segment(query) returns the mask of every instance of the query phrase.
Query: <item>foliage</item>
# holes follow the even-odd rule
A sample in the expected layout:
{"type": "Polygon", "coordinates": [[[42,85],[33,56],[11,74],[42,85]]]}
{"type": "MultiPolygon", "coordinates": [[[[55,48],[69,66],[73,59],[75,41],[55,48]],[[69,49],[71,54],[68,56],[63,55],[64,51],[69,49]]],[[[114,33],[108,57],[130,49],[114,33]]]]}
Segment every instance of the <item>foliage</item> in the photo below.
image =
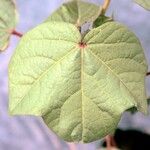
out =
{"type": "Polygon", "coordinates": [[[93,3],[89,3],[82,1],[76,0],[74,1],[70,1],[72,2],[65,3],[56,11],[45,21],[51,21],[68,22],[74,24],[77,26],[80,26],[87,22],[93,21],[99,16],[101,8],[100,10],[99,6],[92,4],[93,3]],[[86,12],[91,12],[89,13],[86,12]]]}
{"type": "Polygon", "coordinates": [[[13,1],[9,0],[0,0],[0,51],[2,51],[6,49],[9,43],[9,40],[11,33],[14,29],[16,25],[17,20],[17,16],[15,6],[13,1]]]}
{"type": "Polygon", "coordinates": [[[10,101],[9,108],[11,114],[24,114],[42,116],[47,125],[56,133],[65,140],[70,142],[75,141],[91,142],[101,138],[108,134],[113,133],[118,123],[123,112],[129,108],[136,107],[140,112],[147,113],[147,106],[144,81],[147,70],[144,54],[140,43],[136,36],[123,25],[109,19],[102,14],[98,6],[80,1],[74,1],[65,4],[50,16],[47,21],[24,35],[20,42],[10,63],[9,70],[10,101]],[[86,33],[82,34],[80,27],[87,22],[93,23],[93,29],[88,29],[86,33]],[[93,13],[84,13],[87,9],[93,13]],[[92,16],[97,16],[96,18],[92,16]]]}
{"type": "Polygon", "coordinates": [[[150,11],[150,0],[135,0],[135,2],[136,2],[140,5],[146,9],[150,11]]]}

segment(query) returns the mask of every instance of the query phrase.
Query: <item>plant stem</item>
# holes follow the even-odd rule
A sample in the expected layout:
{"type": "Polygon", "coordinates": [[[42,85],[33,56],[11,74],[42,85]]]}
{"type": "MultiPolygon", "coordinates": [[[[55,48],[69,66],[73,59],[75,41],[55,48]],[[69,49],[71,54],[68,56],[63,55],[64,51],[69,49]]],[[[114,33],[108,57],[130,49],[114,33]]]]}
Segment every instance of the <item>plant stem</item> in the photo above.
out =
{"type": "Polygon", "coordinates": [[[111,150],[111,139],[110,135],[107,135],[105,139],[106,139],[106,144],[107,150],[111,150]]]}
{"type": "Polygon", "coordinates": [[[77,150],[77,148],[75,144],[73,143],[68,143],[69,150],[77,150]]]}
{"type": "Polygon", "coordinates": [[[110,1],[112,0],[105,0],[102,7],[102,14],[106,14],[105,13],[108,8],[110,4],[110,1]]]}
{"type": "Polygon", "coordinates": [[[23,34],[15,30],[14,30],[10,33],[13,35],[17,36],[21,38],[23,35],[23,34]]]}
{"type": "Polygon", "coordinates": [[[150,72],[147,72],[146,76],[149,76],[150,74],[150,72]]]}

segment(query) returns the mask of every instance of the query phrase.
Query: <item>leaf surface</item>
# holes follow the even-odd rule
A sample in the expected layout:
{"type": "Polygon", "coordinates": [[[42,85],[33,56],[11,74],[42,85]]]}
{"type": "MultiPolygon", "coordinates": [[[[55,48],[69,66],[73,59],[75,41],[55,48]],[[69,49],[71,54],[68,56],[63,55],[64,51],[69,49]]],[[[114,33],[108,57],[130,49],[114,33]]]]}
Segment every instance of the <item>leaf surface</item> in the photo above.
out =
{"type": "Polygon", "coordinates": [[[2,51],[6,49],[8,45],[10,36],[11,35],[11,31],[15,28],[16,24],[16,10],[14,2],[11,0],[0,0],[0,51],[2,51]]]}
{"type": "Polygon", "coordinates": [[[150,0],[133,0],[141,6],[150,11],[150,0]]]}
{"type": "Polygon", "coordinates": [[[73,0],[73,1],[66,3],[65,3],[56,11],[46,20],[49,21],[54,21],[67,22],[77,25],[75,26],[80,26],[86,22],[94,21],[98,16],[100,12],[100,7],[94,4],[85,2],[81,0],[73,0]]]}
{"type": "Polygon", "coordinates": [[[114,131],[118,123],[123,112],[129,108],[136,107],[142,112],[146,112],[147,106],[145,95],[144,80],[147,68],[142,48],[136,36],[123,26],[115,22],[109,22],[104,24],[99,27],[92,30],[82,39],[78,30],[74,25],[61,22],[47,22],[37,27],[25,35],[21,40],[9,65],[9,80],[10,96],[9,109],[11,114],[25,114],[42,116],[46,124],[58,135],[67,141],[76,141],[91,142],[99,139],[114,131]]]}

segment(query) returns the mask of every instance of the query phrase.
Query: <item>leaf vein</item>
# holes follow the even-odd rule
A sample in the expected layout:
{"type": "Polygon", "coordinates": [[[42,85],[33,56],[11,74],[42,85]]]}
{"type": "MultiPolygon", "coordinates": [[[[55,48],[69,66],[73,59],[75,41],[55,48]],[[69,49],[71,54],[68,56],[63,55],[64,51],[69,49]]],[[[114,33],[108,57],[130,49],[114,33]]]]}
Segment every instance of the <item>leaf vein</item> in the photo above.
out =
{"type": "Polygon", "coordinates": [[[52,65],[39,76],[39,78],[36,78],[38,79],[34,82],[33,83],[29,89],[26,93],[21,99],[22,100],[18,101],[18,103],[14,106],[16,107],[12,108],[11,112],[12,111],[21,103],[21,102],[25,97],[26,95],[33,87],[43,76],[45,76],[46,73],[50,71],[53,67],[59,63],[69,55],[73,52],[75,52],[73,51],[77,48],[75,47],[72,49],[65,55],[59,60],[52,65]]]}
{"type": "Polygon", "coordinates": [[[134,99],[135,101],[137,99],[130,91],[126,85],[125,84],[115,72],[105,63],[102,59],[98,57],[93,53],[91,49],[89,49],[89,52],[98,60],[105,66],[106,66],[107,69],[111,71],[109,72],[113,72],[111,73],[114,74],[116,77],[124,86],[128,91],[130,94],[134,99]]]}

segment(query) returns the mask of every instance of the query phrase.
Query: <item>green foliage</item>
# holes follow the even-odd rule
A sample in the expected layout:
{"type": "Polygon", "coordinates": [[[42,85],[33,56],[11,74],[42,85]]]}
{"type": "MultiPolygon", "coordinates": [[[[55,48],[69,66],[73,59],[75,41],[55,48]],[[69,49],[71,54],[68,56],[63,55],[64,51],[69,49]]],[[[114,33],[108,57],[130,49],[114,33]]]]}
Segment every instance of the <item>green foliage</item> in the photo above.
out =
{"type": "Polygon", "coordinates": [[[150,11],[150,0],[133,0],[136,2],[140,5],[146,9],[150,11]]]}
{"type": "Polygon", "coordinates": [[[11,31],[15,28],[17,20],[16,17],[16,11],[14,2],[11,0],[0,0],[0,51],[2,51],[6,49],[8,45],[10,36],[11,35],[11,31]]]}
{"type": "Polygon", "coordinates": [[[48,21],[50,22],[42,24],[26,34],[22,39],[16,50],[9,67],[9,77],[10,99],[9,108],[11,114],[25,114],[42,116],[47,125],[56,133],[66,141],[76,141],[91,142],[101,138],[114,131],[118,123],[123,112],[129,108],[136,107],[140,111],[146,113],[147,107],[144,85],[144,80],[147,68],[142,48],[137,38],[125,27],[115,22],[108,22],[88,32],[83,38],[75,25],[69,23],[48,21]]]}
{"type": "Polygon", "coordinates": [[[100,11],[100,7],[94,4],[85,2],[83,1],[78,0],[74,0],[70,2],[64,4],[48,18],[47,21],[54,21],[67,22],[77,25],[75,26],[80,26],[86,22],[90,22],[95,20],[99,15],[100,11]]]}
{"type": "Polygon", "coordinates": [[[150,97],[146,100],[148,101],[148,105],[150,105],[150,97]]]}
{"type": "Polygon", "coordinates": [[[102,15],[98,16],[98,17],[93,23],[93,27],[95,28],[107,22],[109,22],[113,21],[113,18],[108,17],[104,15],[102,15]]]}

